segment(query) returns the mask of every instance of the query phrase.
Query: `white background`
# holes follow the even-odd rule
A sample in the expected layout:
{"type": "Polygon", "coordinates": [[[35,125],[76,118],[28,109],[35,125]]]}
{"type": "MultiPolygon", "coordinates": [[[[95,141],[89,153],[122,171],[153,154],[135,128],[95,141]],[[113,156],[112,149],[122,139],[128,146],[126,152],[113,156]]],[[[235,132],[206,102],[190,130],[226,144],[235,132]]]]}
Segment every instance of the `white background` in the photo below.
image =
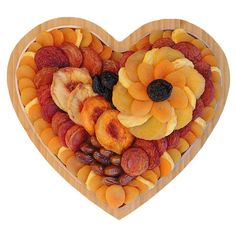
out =
{"type": "Polygon", "coordinates": [[[58,235],[136,235],[231,235],[236,235],[236,195],[235,191],[236,183],[236,143],[236,124],[236,71],[235,67],[236,55],[236,39],[235,26],[236,16],[232,1],[192,1],[172,0],[112,1],[67,0],[63,1],[28,1],[24,0],[16,1],[1,1],[0,12],[0,112],[0,236],[17,235],[58,235]],[[47,20],[61,16],[68,16],[81,17],[95,22],[120,40],[143,24],[150,21],[163,18],[181,18],[189,21],[201,27],[213,36],[223,49],[228,59],[231,71],[231,88],[225,109],[217,126],[204,147],[183,172],[158,194],[141,207],[123,219],[119,221],[109,215],[89,201],[60,177],[44,159],[31,142],[18,120],[12,107],[8,94],[6,73],[8,60],[11,52],[20,38],[35,26],[47,20]]]}

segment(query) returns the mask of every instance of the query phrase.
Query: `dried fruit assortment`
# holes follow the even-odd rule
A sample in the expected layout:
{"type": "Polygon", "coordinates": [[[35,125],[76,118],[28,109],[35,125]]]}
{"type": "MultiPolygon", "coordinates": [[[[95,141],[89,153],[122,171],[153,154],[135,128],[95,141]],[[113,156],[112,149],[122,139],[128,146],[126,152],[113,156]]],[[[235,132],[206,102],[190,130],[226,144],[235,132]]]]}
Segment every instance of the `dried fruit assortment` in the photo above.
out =
{"type": "Polygon", "coordinates": [[[209,48],[202,42],[182,29],[153,32],[142,39],[125,52],[116,52],[106,45],[96,36],[84,29],[60,28],[47,32],[41,32],[31,44],[20,59],[16,75],[22,103],[29,118],[42,141],[61,162],[91,191],[95,192],[98,200],[112,208],[117,208],[127,204],[156,185],[159,179],[169,175],[182,156],[197,139],[202,136],[209,120],[213,118],[221,84],[221,72],[217,65],[217,60],[209,48]]]}

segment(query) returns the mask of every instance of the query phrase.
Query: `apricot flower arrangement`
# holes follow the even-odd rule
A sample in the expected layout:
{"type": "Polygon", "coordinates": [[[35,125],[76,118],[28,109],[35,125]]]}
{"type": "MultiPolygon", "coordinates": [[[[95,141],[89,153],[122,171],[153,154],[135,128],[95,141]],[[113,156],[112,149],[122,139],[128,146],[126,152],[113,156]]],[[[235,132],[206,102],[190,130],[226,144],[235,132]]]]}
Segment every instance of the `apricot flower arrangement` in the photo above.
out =
{"type": "Polygon", "coordinates": [[[50,150],[88,189],[96,194],[98,200],[112,208],[117,208],[129,203],[143,193],[154,187],[158,180],[170,174],[176,163],[194,142],[203,134],[207,121],[212,119],[219,94],[221,73],[216,60],[210,49],[202,42],[182,29],[159,31],[154,32],[137,42],[128,52],[116,52],[102,42],[94,35],[84,29],[61,28],[46,32],[41,32],[24,53],[20,59],[16,75],[22,103],[29,118],[42,141],[50,150]]]}

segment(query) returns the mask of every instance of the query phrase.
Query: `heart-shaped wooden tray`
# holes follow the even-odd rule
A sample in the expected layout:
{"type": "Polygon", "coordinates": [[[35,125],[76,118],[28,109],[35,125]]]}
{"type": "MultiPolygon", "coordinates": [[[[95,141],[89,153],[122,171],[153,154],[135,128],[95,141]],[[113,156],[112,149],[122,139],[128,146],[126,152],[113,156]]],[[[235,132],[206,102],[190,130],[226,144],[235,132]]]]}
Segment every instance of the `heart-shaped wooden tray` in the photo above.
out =
{"type": "Polygon", "coordinates": [[[221,48],[211,36],[199,27],[183,20],[173,19],[158,20],[145,24],[122,41],[118,41],[97,25],[84,19],[68,17],[70,18],[59,18],[47,21],[37,26],[23,37],[16,46],[11,55],[8,67],[8,87],[13,106],[20,121],[30,138],[45,158],[57,172],[73,186],[90,200],[115,217],[119,219],[127,215],[152,197],[173,179],[177,175],[181,172],[186,165],[193,159],[196,154],[202,147],[214,128],[223,110],[226,100],[229,88],[229,70],[226,58],[221,48]],[[130,203],[117,209],[111,209],[106,205],[99,203],[96,198],[94,193],[87,190],[85,186],[80,183],[76,177],[72,175],[60,160],[54,155],[50,151],[46,145],[44,145],[31,123],[25,112],[24,107],[21,102],[17,84],[16,72],[19,62],[19,58],[33,40],[34,41],[39,32],[46,31],[56,28],[63,28],[61,27],[83,28],[91,32],[101,39],[105,44],[109,46],[115,51],[121,52],[127,50],[140,39],[154,31],[181,28],[185,29],[189,33],[201,40],[212,50],[218,61],[218,65],[222,73],[222,82],[220,90],[220,98],[217,104],[214,118],[209,122],[203,136],[192,145],[177,164],[171,174],[160,179],[154,188],[143,194],[130,203]]]}

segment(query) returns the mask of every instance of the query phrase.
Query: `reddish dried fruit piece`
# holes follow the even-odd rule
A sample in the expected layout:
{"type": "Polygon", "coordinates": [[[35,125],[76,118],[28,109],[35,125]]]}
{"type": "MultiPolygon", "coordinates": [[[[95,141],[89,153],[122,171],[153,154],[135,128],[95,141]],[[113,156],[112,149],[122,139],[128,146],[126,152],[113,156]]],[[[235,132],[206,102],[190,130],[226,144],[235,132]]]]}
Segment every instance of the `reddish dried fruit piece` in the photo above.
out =
{"type": "Polygon", "coordinates": [[[196,106],[193,112],[193,116],[192,120],[194,120],[200,116],[201,116],[204,106],[204,104],[201,98],[199,98],[196,102],[196,106]]]}
{"type": "Polygon", "coordinates": [[[83,57],[83,60],[82,67],[85,67],[89,72],[91,76],[93,76],[97,74],[100,74],[102,69],[102,61],[98,54],[92,49],[88,47],[83,47],[85,48],[81,48],[82,53],[83,57]]]}
{"type": "Polygon", "coordinates": [[[127,51],[126,53],[125,51],[120,59],[120,62],[119,60],[120,67],[124,67],[126,62],[129,57],[130,56],[135,52],[132,51],[127,51]]]}
{"type": "Polygon", "coordinates": [[[184,137],[191,129],[192,122],[191,122],[184,127],[178,130],[180,138],[184,137]]]}
{"type": "Polygon", "coordinates": [[[57,108],[57,106],[53,101],[52,99],[51,101],[46,104],[45,104],[41,106],[41,110],[42,116],[44,120],[50,123],[52,120],[52,116],[53,118],[54,114],[60,110],[58,106],[57,108]]]}
{"type": "Polygon", "coordinates": [[[52,98],[51,94],[50,85],[44,85],[40,87],[37,91],[37,95],[39,102],[41,106],[45,105],[53,101],[52,98]]]}
{"type": "Polygon", "coordinates": [[[129,175],[130,176],[136,176],[140,175],[145,172],[148,168],[149,164],[149,159],[147,153],[141,148],[128,148],[123,154],[121,160],[121,165],[125,173],[129,175]]]}
{"type": "Polygon", "coordinates": [[[60,47],[66,56],[68,57],[69,61],[71,67],[80,67],[82,63],[83,59],[83,57],[80,49],[75,45],[73,43],[65,42],[60,47]]]}
{"type": "Polygon", "coordinates": [[[173,47],[175,45],[174,41],[170,38],[162,38],[158,39],[153,43],[152,48],[156,48],[167,47],[173,47]]]}
{"type": "Polygon", "coordinates": [[[174,131],[173,133],[166,137],[168,146],[168,149],[174,148],[178,146],[180,137],[179,138],[179,133],[178,131],[174,131]]]}
{"type": "Polygon", "coordinates": [[[215,89],[212,81],[210,80],[206,80],[204,93],[202,94],[201,98],[205,106],[208,106],[210,104],[214,97],[215,91],[215,89]]]}
{"type": "Polygon", "coordinates": [[[61,124],[67,121],[69,121],[69,117],[67,113],[63,112],[56,112],[53,117],[52,120],[51,124],[52,126],[53,131],[57,136],[58,132],[58,129],[61,124]]]}
{"type": "Polygon", "coordinates": [[[157,149],[159,153],[160,157],[166,150],[168,145],[167,140],[166,138],[161,138],[163,139],[156,140],[155,143],[157,147],[157,149]]]}
{"type": "Polygon", "coordinates": [[[142,148],[148,155],[149,159],[149,164],[148,169],[152,169],[159,165],[160,161],[160,156],[156,146],[155,146],[154,142],[141,139],[136,139],[136,140],[133,146],[136,147],[142,148]]]}
{"type": "Polygon", "coordinates": [[[58,136],[62,145],[66,146],[65,137],[68,130],[74,125],[75,125],[74,122],[73,122],[70,120],[67,121],[62,123],[58,128],[58,136]]]}
{"type": "Polygon", "coordinates": [[[119,179],[119,183],[124,186],[128,184],[130,182],[136,177],[134,176],[130,176],[126,174],[124,174],[120,176],[119,179]]]}
{"type": "Polygon", "coordinates": [[[107,71],[115,73],[118,73],[119,68],[119,64],[116,62],[112,60],[104,60],[103,63],[103,71],[107,71]]]}
{"type": "Polygon", "coordinates": [[[36,53],[34,58],[37,66],[40,71],[43,67],[60,67],[58,68],[69,66],[69,60],[67,56],[65,55],[61,49],[54,46],[47,46],[40,48],[36,53]]]}
{"type": "Polygon", "coordinates": [[[83,127],[78,125],[75,125],[71,127],[67,130],[65,137],[65,140],[67,147],[71,149],[73,151],[77,151],[82,143],[86,141],[88,137],[88,134],[83,127]]]}
{"type": "Polygon", "coordinates": [[[185,57],[192,61],[194,64],[200,61],[201,59],[201,53],[199,49],[195,46],[192,44],[188,42],[180,42],[176,44],[173,47],[173,49],[179,50],[181,52],[185,55],[185,57]]]}
{"type": "Polygon", "coordinates": [[[50,85],[52,83],[53,77],[53,73],[57,71],[59,69],[56,67],[45,67],[43,68],[39,71],[37,73],[34,78],[34,82],[37,89],[38,88],[45,85],[50,85]]]}
{"type": "Polygon", "coordinates": [[[203,61],[198,61],[200,62],[195,63],[194,67],[206,80],[211,79],[212,76],[211,67],[209,64],[203,61]]]}

